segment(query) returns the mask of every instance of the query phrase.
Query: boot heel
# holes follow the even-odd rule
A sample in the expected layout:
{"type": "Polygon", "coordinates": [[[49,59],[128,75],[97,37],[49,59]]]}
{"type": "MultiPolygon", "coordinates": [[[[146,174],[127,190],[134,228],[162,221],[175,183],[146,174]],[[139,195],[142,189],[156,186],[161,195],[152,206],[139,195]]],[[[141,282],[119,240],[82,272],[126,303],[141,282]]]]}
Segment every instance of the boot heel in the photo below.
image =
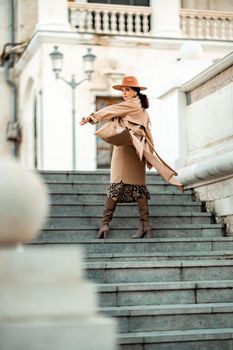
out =
{"type": "Polygon", "coordinates": [[[147,237],[149,238],[153,238],[152,231],[153,230],[149,230],[148,232],[147,230],[147,237]]]}
{"type": "Polygon", "coordinates": [[[97,239],[107,239],[109,233],[109,229],[107,225],[104,225],[98,232],[96,236],[97,239]]]}

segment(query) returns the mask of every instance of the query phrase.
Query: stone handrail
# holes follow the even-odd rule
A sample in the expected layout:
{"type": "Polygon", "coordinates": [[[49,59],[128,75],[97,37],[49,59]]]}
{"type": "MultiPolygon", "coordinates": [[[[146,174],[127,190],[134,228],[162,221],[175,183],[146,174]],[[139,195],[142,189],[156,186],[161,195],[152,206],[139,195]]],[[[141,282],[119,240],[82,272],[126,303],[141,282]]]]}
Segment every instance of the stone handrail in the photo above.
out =
{"type": "Polygon", "coordinates": [[[93,3],[79,4],[71,2],[68,2],[70,23],[77,28],[80,33],[112,34],[123,35],[135,35],[146,36],[150,31],[150,21],[151,11],[150,7],[137,6],[97,4],[93,3]]]}
{"type": "Polygon", "coordinates": [[[225,40],[233,40],[233,12],[212,11],[183,9],[180,10],[181,28],[182,32],[185,37],[192,38],[204,39],[225,40]]]}

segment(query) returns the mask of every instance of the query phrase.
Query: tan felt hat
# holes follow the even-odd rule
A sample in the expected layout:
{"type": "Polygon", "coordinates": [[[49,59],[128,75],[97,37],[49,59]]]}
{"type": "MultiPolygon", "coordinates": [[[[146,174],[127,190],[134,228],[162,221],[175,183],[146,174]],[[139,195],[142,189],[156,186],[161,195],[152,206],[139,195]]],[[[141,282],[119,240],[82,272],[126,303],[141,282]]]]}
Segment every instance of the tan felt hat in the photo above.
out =
{"type": "Polygon", "coordinates": [[[147,88],[143,86],[139,86],[137,78],[133,76],[127,76],[123,78],[122,83],[121,85],[117,85],[111,86],[116,90],[122,90],[123,87],[135,87],[140,89],[141,90],[146,90],[147,88]]]}

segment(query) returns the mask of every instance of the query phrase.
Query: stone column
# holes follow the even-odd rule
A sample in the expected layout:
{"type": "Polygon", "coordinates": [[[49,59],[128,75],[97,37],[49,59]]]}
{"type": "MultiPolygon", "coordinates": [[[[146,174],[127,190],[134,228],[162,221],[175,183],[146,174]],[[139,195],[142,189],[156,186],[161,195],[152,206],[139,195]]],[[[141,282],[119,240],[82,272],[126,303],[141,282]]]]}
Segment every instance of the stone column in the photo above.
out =
{"type": "Polygon", "coordinates": [[[181,37],[180,22],[179,12],[180,8],[180,0],[151,0],[152,16],[152,30],[153,36],[160,37],[181,37]]]}
{"type": "Polygon", "coordinates": [[[70,30],[70,25],[68,22],[68,9],[67,0],[37,0],[38,4],[38,23],[36,27],[36,30],[70,30]]]}

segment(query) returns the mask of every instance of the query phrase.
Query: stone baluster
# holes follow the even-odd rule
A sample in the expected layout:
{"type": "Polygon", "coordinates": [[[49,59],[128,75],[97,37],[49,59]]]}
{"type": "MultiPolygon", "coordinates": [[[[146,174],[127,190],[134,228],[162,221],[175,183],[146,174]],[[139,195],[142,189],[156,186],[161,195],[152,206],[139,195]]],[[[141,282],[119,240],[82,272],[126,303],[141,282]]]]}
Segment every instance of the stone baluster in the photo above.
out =
{"type": "Polygon", "coordinates": [[[184,37],[187,37],[187,22],[188,18],[185,16],[181,15],[180,18],[181,23],[181,27],[182,33],[184,37]]]}
{"type": "Polygon", "coordinates": [[[205,16],[205,37],[206,39],[210,39],[211,37],[210,33],[210,29],[211,17],[209,16],[205,16]]]}
{"type": "Polygon", "coordinates": [[[105,33],[109,33],[110,29],[109,31],[109,21],[108,10],[104,10],[103,15],[103,32],[105,33]]]}
{"type": "Polygon", "coordinates": [[[86,30],[86,11],[82,10],[79,12],[77,11],[79,16],[78,17],[79,23],[77,23],[79,28],[80,33],[81,32],[85,32],[86,30]]]}
{"type": "Polygon", "coordinates": [[[228,30],[229,36],[229,40],[233,40],[233,19],[230,18],[228,24],[228,30]]]}
{"type": "Polygon", "coordinates": [[[70,8],[70,21],[71,25],[75,27],[76,26],[78,25],[77,20],[76,9],[72,8],[70,8]]]}
{"type": "Polygon", "coordinates": [[[137,35],[142,35],[141,26],[141,20],[140,15],[141,14],[137,13],[135,15],[135,30],[137,35]]]}
{"type": "Polygon", "coordinates": [[[119,33],[121,34],[125,34],[125,21],[124,16],[125,16],[124,12],[120,12],[119,15],[119,33]]]}
{"type": "Polygon", "coordinates": [[[197,37],[199,38],[203,38],[203,17],[201,16],[197,16],[196,19],[197,33],[197,37]]]}
{"type": "Polygon", "coordinates": [[[133,34],[133,14],[129,13],[127,16],[127,20],[128,32],[129,35],[133,34]]]}
{"type": "Polygon", "coordinates": [[[189,36],[192,38],[196,37],[195,36],[195,17],[192,15],[190,15],[189,26],[189,31],[190,29],[189,36]]]}
{"type": "MultiPolygon", "coordinates": [[[[111,31],[113,34],[117,34],[117,13],[113,12],[111,12],[111,31]]],[[[118,14],[120,18],[119,19],[119,23],[121,20],[121,15],[119,12],[118,14]]]]}
{"type": "Polygon", "coordinates": [[[148,15],[144,13],[142,16],[142,30],[143,34],[147,34],[149,32],[148,23],[148,15]]]}
{"type": "Polygon", "coordinates": [[[219,38],[218,29],[219,25],[219,21],[216,17],[213,21],[212,26],[212,37],[213,39],[217,39],[219,38]]]}
{"type": "Polygon", "coordinates": [[[226,39],[226,27],[225,29],[226,20],[225,18],[221,18],[220,21],[220,39],[222,40],[226,39]]]}
{"type": "Polygon", "coordinates": [[[87,12],[87,31],[90,32],[94,32],[94,30],[92,22],[92,13],[89,9],[87,12]]]}
{"type": "Polygon", "coordinates": [[[101,26],[101,12],[98,10],[96,10],[95,13],[95,18],[96,32],[99,33],[102,31],[101,26]]]}

